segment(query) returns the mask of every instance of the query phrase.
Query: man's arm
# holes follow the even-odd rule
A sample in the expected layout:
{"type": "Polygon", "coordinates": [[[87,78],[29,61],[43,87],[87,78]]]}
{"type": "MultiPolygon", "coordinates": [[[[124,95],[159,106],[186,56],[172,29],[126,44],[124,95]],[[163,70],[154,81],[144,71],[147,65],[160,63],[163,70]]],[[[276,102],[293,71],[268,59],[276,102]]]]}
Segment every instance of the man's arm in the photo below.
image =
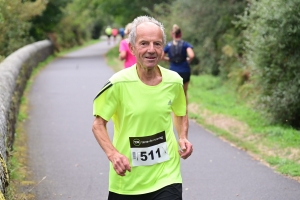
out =
{"type": "Polygon", "coordinates": [[[188,63],[191,63],[194,58],[194,53],[193,49],[189,47],[188,49],[187,47],[187,52],[188,58],[187,59],[188,63]]]}
{"type": "Polygon", "coordinates": [[[174,124],[179,137],[178,142],[181,149],[180,151],[179,149],[179,153],[181,157],[181,158],[185,159],[189,157],[192,153],[193,149],[193,145],[188,141],[188,130],[189,124],[188,119],[188,115],[182,116],[178,116],[174,115],[174,124]]]}
{"type": "Polygon", "coordinates": [[[94,120],[92,130],[96,139],[106,154],[108,158],[112,163],[113,167],[117,174],[121,176],[125,176],[126,171],[131,171],[130,163],[127,157],[119,153],[115,147],[113,145],[110,139],[108,134],[106,124],[107,126],[107,121],[102,118],[103,117],[97,116],[94,120]]]}
{"type": "Polygon", "coordinates": [[[125,60],[126,58],[126,51],[121,51],[119,54],[119,59],[121,60],[125,60]]]}

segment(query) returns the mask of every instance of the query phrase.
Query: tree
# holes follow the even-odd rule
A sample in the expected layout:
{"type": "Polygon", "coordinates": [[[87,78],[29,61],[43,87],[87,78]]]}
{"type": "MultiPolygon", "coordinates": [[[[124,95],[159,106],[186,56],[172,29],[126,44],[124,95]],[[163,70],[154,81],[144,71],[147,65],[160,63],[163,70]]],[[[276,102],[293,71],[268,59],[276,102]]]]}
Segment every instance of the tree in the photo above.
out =
{"type": "Polygon", "coordinates": [[[63,17],[63,15],[62,8],[66,6],[68,2],[70,2],[73,0],[49,0],[46,8],[41,15],[39,15],[35,17],[31,20],[32,26],[30,31],[30,35],[37,41],[37,40],[41,40],[47,38],[47,33],[51,32],[55,32],[55,28],[60,21],[63,17]]]}
{"type": "Polygon", "coordinates": [[[18,0],[2,0],[0,3],[0,34],[0,55],[7,56],[14,51],[23,46],[33,41],[29,34],[29,30],[31,26],[29,20],[36,16],[40,15],[45,8],[46,4],[43,0],[38,0],[34,2],[28,1],[23,0],[22,2],[18,0]]]}
{"type": "MultiPolygon", "coordinates": [[[[104,0],[98,0],[98,6],[102,8],[109,15],[113,16],[112,20],[120,24],[126,25],[127,23],[132,21],[132,20],[138,16],[143,15],[148,15],[153,11],[155,6],[160,4],[163,3],[170,3],[173,1],[169,0],[150,0],[146,1],[134,0],[112,0],[108,1],[104,0]]],[[[112,23],[112,21],[108,21],[107,23],[112,23]]]]}
{"type": "Polygon", "coordinates": [[[261,102],[264,108],[272,117],[275,121],[291,125],[295,127],[300,127],[300,89],[300,83],[299,79],[300,75],[300,69],[299,65],[300,57],[300,51],[299,47],[300,43],[300,0],[263,0],[259,1],[251,1],[248,10],[241,19],[245,27],[247,28],[245,32],[246,42],[245,44],[246,50],[247,65],[251,66],[253,76],[257,77],[257,83],[261,90],[261,102]]]}

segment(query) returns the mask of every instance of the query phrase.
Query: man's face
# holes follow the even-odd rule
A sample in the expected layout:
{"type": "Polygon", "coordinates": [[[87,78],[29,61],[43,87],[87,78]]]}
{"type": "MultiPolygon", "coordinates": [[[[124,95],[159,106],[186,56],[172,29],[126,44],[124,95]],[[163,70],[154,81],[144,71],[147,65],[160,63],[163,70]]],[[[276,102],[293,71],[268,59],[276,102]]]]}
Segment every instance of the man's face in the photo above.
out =
{"type": "Polygon", "coordinates": [[[130,43],[130,48],[132,52],[135,56],[137,60],[137,64],[143,68],[152,68],[156,67],[159,61],[161,60],[163,52],[163,36],[162,32],[158,26],[153,23],[149,22],[145,22],[137,26],[136,35],[136,39],[135,44],[133,47],[130,43]]]}

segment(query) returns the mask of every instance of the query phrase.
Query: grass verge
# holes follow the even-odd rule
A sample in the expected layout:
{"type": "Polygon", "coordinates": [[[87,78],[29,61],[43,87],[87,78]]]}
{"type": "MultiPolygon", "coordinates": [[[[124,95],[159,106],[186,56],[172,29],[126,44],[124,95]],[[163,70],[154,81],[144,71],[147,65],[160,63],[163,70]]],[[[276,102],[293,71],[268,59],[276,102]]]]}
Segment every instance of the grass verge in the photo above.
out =
{"type": "Polygon", "coordinates": [[[123,70],[123,62],[118,58],[119,52],[118,46],[113,47],[110,51],[108,51],[106,55],[106,59],[107,65],[111,67],[115,72],[120,71],[122,68],[123,70]]]}
{"type": "Polygon", "coordinates": [[[189,105],[190,117],[207,129],[213,132],[217,135],[238,147],[245,150],[255,158],[260,160],[280,173],[294,178],[299,181],[300,179],[300,131],[278,124],[271,124],[261,111],[252,108],[248,103],[250,100],[241,99],[237,94],[231,85],[222,82],[220,78],[207,75],[201,75],[199,76],[192,76],[189,91],[189,105]]]}

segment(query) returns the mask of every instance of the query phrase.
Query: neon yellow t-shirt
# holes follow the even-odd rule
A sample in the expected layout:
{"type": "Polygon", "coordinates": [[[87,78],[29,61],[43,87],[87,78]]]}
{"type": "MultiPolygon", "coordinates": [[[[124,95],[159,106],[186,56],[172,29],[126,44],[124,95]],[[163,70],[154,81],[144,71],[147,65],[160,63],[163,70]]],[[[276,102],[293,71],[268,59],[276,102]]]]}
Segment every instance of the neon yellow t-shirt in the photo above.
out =
{"type": "Polygon", "coordinates": [[[107,35],[111,35],[112,33],[112,28],[108,27],[105,29],[106,36],[107,35]]]}
{"type": "Polygon", "coordinates": [[[98,115],[108,121],[112,118],[114,125],[114,131],[113,144],[118,151],[130,160],[132,171],[126,173],[125,177],[118,176],[110,163],[109,186],[109,190],[116,193],[129,195],[149,193],[171,184],[176,183],[182,183],[182,179],[180,171],[180,157],[178,151],[178,144],[173,129],[172,112],[178,116],[184,116],[186,113],[186,102],[182,83],[182,79],[177,73],[159,66],[162,76],[162,82],[155,86],[149,86],[145,84],[139,79],[136,69],[136,64],[130,68],[124,69],[112,76],[94,100],[93,111],[94,116],[98,115]]]}

